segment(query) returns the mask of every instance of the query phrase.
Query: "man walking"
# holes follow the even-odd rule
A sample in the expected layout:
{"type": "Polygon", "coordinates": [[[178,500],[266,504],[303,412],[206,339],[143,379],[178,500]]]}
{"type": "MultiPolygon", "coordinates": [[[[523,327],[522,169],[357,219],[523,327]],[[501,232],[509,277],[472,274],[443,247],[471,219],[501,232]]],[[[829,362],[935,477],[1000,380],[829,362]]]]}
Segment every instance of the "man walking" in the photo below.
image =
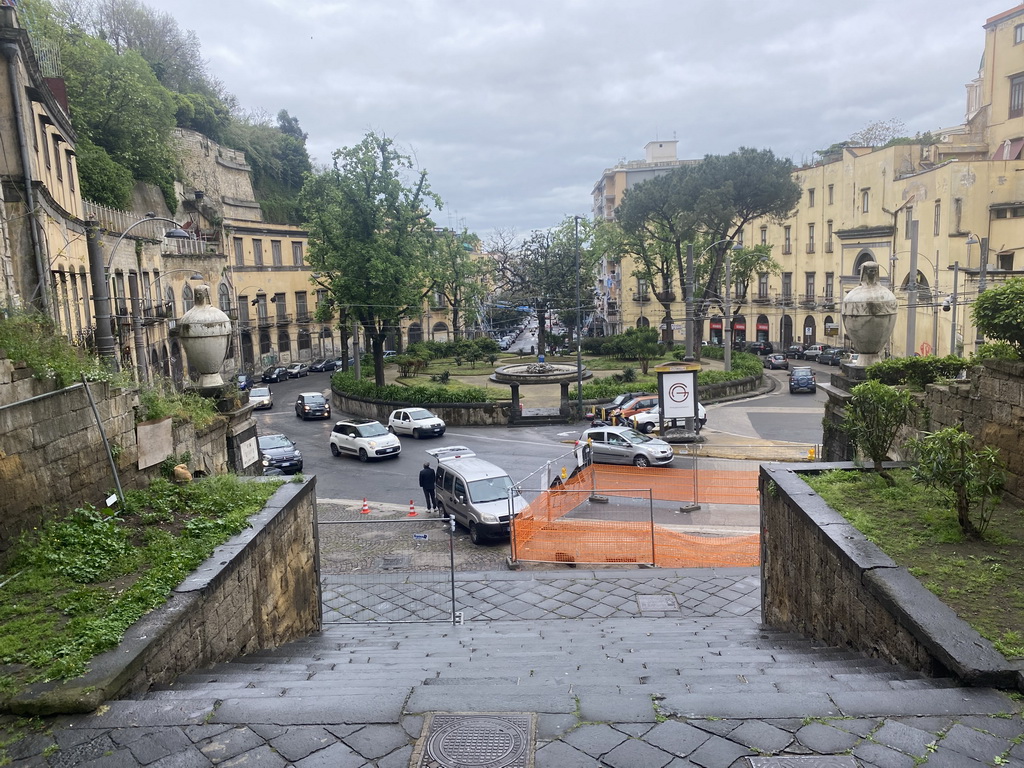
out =
{"type": "Polygon", "coordinates": [[[419,474],[419,485],[423,490],[426,502],[428,512],[435,511],[437,507],[435,492],[435,487],[436,475],[429,462],[425,462],[419,474]]]}

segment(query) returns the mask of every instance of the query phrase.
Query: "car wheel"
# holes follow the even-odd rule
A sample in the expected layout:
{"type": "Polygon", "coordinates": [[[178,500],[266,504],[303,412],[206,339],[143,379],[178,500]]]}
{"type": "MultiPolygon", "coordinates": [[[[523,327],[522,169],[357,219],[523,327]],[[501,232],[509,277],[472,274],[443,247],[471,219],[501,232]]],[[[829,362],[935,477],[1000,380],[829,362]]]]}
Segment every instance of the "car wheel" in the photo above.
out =
{"type": "Polygon", "coordinates": [[[474,521],[470,521],[468,529],[471,542],[476,545],[481,544],[482,538],[477,525],[474,521]]]}
{"type": "Polygon", "coordinates": [[[634,466],[643,468],[650,466],[650,462],[648,458],[642,454],[636,456],[633,461],[634,466]]]}
{"type": "Polygon", "coordinates": [[[420,439],[420,432],[418,428],[414,428],[412,432],[412,436],[416,439],[420,439]]]}
{"type": "Polygon", "coordinates": [[[366,450],[361,448],[359,451],[358,457],[361,462],[367,462],[369,457],[366,450]]]}
{"type": "Polygon", "coordinates": [[[646,422],[641,425],[640,431],[646,434],[648,434],[654,431],[655,425],[653,422],[646,422]]]}
{"type": "Polygon", "coordinates": [[[335,458],[340,456],[340,452],[337,446],[333,443],[331,443],[330,446],[332,454],[335,458]]]}
{"type": "Polygon", "coordinates": [[[395,431],[394,427],[391,425],[388,426],[388,431],[392,434],[396,434],[395,431]]]}

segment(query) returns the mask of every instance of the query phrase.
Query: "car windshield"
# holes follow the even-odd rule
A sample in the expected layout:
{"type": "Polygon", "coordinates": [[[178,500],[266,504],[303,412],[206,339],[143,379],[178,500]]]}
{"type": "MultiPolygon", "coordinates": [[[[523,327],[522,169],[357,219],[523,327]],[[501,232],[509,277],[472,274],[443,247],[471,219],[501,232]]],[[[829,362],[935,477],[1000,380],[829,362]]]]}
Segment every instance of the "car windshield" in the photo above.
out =
{"type": "Polygon", "coordinates": [[[250,397],[257,398],[270,396],[270,392],[269,388],[261,387],[253,387],[250,392],[250,397]]]}
{"type": "Polygon", "coordinates": [[[378,422],[372,422],[374,423],[357,426],[357,431],[361,437],[372,437],[381,436],[389,434],[386,428],[385,428],[378,422]]]}
{"type": "Polygon", "coordinates": [[[406,412],[414,420],[422,420],[434,418],[434,415],[429,411],[425,409],[411,409],[406,412]]]}
{"type": "Polygon", "coordinates": [[[307,405],[322,405],[326,402],[325,398],[321,395],[306,395],[304,398],[304,403],[307,405]]]}
{"type": "Polygon", "coordinates": [[[651,442],[656,439],[631,429],[627,429],[619,433],[621,437],[633,444],[639,444],[651,442]]]}
{"type": "Polygon", "coordinates": [[[288,448],[292,448],[293,444],[288,438],[283,435],[268,435],[259,437],[259,444],[261,449],[265,450],[269,449],[288,448]]]}
{"type": "MultiPolygon", "coordinates": [[[[472,481],[468,483],[469,493],[470,498],[473,502],[482,503],[506,500],[509,495],[509,489],[513,488],[513,484],[509,476],[502,476],[472,481]]],[[[519,496],[518,491],[513,491],[513,496],[519,496]]]]}

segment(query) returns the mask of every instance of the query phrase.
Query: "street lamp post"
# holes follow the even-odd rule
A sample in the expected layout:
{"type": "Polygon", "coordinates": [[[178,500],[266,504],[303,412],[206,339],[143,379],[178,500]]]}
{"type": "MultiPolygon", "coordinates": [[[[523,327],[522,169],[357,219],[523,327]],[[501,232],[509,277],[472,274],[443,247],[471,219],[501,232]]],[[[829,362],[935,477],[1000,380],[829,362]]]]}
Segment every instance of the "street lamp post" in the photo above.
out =
{"type": "Polygon", "coordinates": [[[575,291],[576,311],[577,370],[577,381],[578,419],[583,419],[583,395],[582,391],[583,381],[582,358],[582,340],[581,336],[582,330],[581,307],[581,271],[579,225],[580,218],[577,214],[574,218],[575,232],[575,257],[576,279],[575,291]]]}
{"type": "Polygon", "coordinates": [[[180,239],[190,239],[190,235],[174,220],[153,215],[148,215],[127,227],[118,238],[105,261],[102,254],[99,223],[94,220],[86,221],[87,241],[96,320],[96,345],[99,356],[114,367],[118,368],[113,335],[109,288],[110,267],[118,247],[129,232],[136,227],[150,221],[164,221],[174,225],[174,229],[165,232],[165,237],[180,239]]]}
{"type": "Polygon", "coordinates": [[[949,269],[953,269],[953,288],[952,293],[943,306],[944,309],[951,309],[950,354],[952,355],[956,354],[957,309],[959,299],[958,294],[959,263],[957,260],[949,269]]]}

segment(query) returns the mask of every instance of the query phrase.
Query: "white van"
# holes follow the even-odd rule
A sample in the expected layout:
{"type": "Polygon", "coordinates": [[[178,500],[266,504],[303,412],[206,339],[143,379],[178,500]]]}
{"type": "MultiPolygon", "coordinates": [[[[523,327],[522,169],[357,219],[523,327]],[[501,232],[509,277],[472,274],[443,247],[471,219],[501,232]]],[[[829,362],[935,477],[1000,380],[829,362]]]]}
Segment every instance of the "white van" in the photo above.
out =
{"type": "Polygon", "coordinates": [[[472,543],[479,544],[486,540],[509,537],[510,531],[510,514],[517,514],[528,505],[507,473],[499,467],[476,457],[472,451],[462,445],[426,450],[437,462],[435,491],[439,509],[447,516],[451,516],[468,530],[472,543]]]}

